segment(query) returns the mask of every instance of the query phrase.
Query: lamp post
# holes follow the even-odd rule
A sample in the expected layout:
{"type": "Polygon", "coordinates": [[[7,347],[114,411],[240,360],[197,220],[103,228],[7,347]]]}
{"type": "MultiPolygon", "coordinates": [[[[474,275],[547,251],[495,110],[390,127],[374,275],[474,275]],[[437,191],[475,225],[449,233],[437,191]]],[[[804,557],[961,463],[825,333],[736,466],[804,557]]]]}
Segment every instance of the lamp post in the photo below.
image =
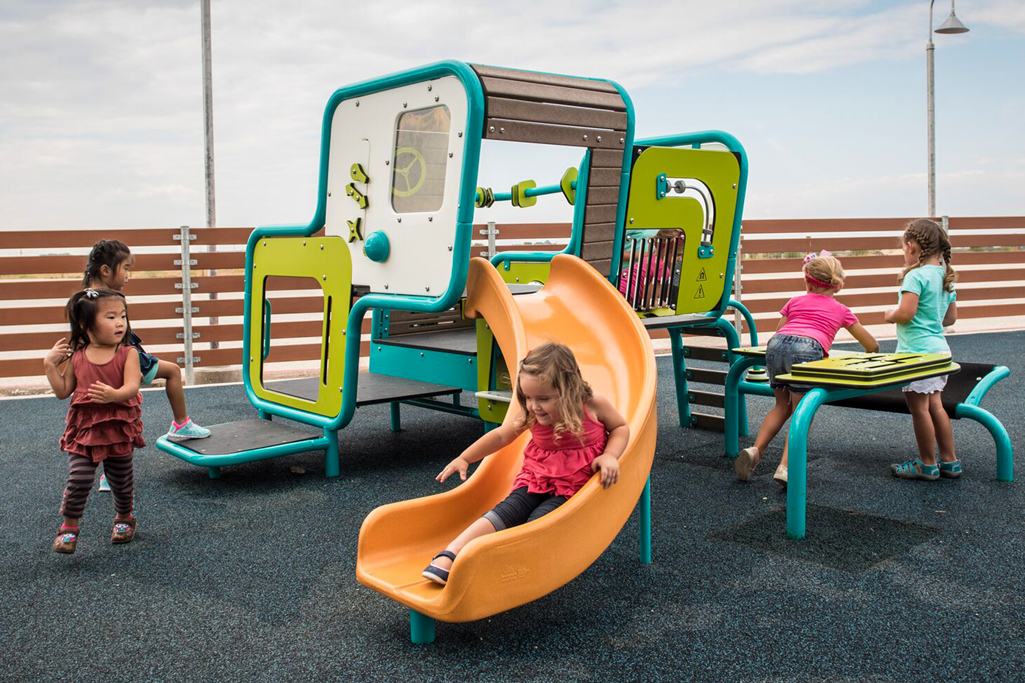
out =
{"type": "MultiPolygon", "coordinates": [[[[934,46],[932,38],[933,28],[933,6],[936,0],[930,0],[929,30],[928,41],[926,48],[927,60],[927,100],[928,122],[928,216],[931,218],[936,216],[935,197],[935,127],[934,116],[935,112],[934,97],[934,46]]],[[[951,0],[951,12],[947,20],[934,32],[940,34],[956,34],[965,33],[970,30],[956,17],[954,9],[954,0],[951,0]]]]}

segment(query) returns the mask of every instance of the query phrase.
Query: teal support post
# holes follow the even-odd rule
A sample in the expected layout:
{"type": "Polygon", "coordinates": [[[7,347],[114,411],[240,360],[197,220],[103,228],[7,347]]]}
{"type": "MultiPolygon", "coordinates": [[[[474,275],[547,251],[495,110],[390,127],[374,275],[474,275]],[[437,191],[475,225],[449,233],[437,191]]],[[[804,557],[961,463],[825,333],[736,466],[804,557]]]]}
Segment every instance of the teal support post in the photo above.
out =
{"type": "Polygon", "coordinates": [[[327,442],[325,450],[325,477],[338,477],[340,473],[340,462],[338,438],[338,430],[324,429],[324,435],[327,442]]]}
{"type": "Polygon", "coordinates": [[[435,638],[435,620],[411,609],[410,612],[410,626],[411,640],[413,644],[429,644],[434,642],[435,638]]]}
{"type": "Polygon", "coordinates": [[[265,420],[271,420],[273,416],[269,412],[262,410],[258,410],[258,418],[265,420]]]}
{"type": "MultiPolygon", "coordinates": [[[[740,337],[733,325],[721,317],[715,321],[715,327],[721,331],[727,343],[727,359],[731,366],[736,362],[737,358],[732,352],[732,349],[741,347],[740,337]]],[[[747,437],[749,433],[749,427],[746,406],[746,396],[741,396],[737,403],[737,415],[739,430],[738,435],[747,437]]]]}
{"type": "Polygon", "coordinates": [[[1013,482],[1013,454],[1011,441],[1005,427],[991,413],[977,406],[965,403],[957,404],[955,413],[958,418],[968,418],[976,421],[983,425],[989,431],[995,442],[997,453],[997,477],[1000,482],[1013,482]]]}
{"type": "Polygon", "coordinates": [[[208,475],[210,479],[219,479],[221,475],[220,467],[208,467],[208,475]]]}
{"type": "Polygon", "coordinates": [[[400,404],[397,400],[390,403],[391,421],[391,430],[398,433],[401,429],[400,408],[400,404]]]}
{"type": "Polygon", "coordinates": [[[690,405],[687,397],[688,389],[687,384],[686,367],[681,330],[670,327],[669,332],[672,352],[673,370],[678,408],[679,423],[681,428],[690,428],[690,405]]]}
{"type": "Polygon", "coordinates": [[[789,451],[786,520],[786,535],[793,539],[802,539],[805,535],[807,486],[807,446],[810,427],[815,413],[825,400],[828,391],[818,386],[808,392],[800,402],[791,419],[789,435],[789,451]]]}
{"type": "Polygon", "coordinates": [[[760,363],[762,359],[749,357],[739,357],[729,368],[724,389],[725,412],[724,433],[725,449],[727,457],[736,458],[739,452],[739,423],[740,401],[740,384],[746,370],[760,363]]]}
{"type": "Polygon", "coordinates": [[[639,548],[639,557],[641,562],[645,564],[650,564],[652,560],[651,523],[650,475],[646,482],[640,499],[639,514],[640,539],[639,548]]]}

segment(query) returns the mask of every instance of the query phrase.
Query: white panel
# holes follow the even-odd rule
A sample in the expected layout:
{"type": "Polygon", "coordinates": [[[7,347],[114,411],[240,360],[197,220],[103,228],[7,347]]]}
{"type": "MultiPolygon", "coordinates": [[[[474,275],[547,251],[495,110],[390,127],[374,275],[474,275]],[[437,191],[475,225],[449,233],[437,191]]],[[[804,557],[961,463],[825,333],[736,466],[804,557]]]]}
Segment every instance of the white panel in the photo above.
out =
{"type": "Polygon", "coordinates": [[[349,238],[348,221],[362,218],[362,238],[382,230],[390,240],[389,258],[383,264],[372,261],[363,254],[363,240],[349,243],[352,260],[353,284],[369,286],[372,292],[429,296],[439,296],[448,287],[451,274],[459,187],[461,178],[468,104],[462,84],[454,75],[343,101],[333,115],[329,157],[326,212],[326,234],[349,238]],[[451,120],[442,204],[436,211],[413,213],[395,213],[391,199],[397,121],[403,113],[439,106],[448,106],[451,120]],[[356,189],[367,194],[369,206],[363,211],[345,191],[351,181],[350,167],[357,161],[363,164],[370,181],[367,185],[355,182],[356,189]]]}

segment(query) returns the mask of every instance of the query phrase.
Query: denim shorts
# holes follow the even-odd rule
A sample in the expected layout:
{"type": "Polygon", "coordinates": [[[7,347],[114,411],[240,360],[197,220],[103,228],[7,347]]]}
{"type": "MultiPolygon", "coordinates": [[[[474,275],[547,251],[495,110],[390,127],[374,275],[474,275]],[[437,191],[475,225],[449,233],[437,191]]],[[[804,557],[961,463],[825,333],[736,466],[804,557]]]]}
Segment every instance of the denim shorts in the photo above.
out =
{"type": "Polygon", "coordinates": [[[776,334],[768,340],[766,355],[766,364],[770,386],[774,389],[786,388],[797,393],[804,393],[811,390],[812,386],[789,384],[775,381],[775,376],[790,373],[794,364],[819,360],[825,358],[825,353],[820,343],[808,337],[784,334],[776,334]]]}

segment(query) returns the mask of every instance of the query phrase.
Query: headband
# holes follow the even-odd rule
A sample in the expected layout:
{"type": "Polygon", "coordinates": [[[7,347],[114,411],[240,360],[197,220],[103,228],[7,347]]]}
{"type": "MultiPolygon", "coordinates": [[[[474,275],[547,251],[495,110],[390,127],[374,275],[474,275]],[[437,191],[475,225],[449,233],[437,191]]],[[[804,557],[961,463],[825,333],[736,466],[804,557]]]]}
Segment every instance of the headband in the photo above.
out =
{"type": "Polygon", "coordinates": [[[806,273],[805,278],[806,282],[814,286],[825,289],[838,289],[839,285],[830,284],[817,279],[806,273]]]}

